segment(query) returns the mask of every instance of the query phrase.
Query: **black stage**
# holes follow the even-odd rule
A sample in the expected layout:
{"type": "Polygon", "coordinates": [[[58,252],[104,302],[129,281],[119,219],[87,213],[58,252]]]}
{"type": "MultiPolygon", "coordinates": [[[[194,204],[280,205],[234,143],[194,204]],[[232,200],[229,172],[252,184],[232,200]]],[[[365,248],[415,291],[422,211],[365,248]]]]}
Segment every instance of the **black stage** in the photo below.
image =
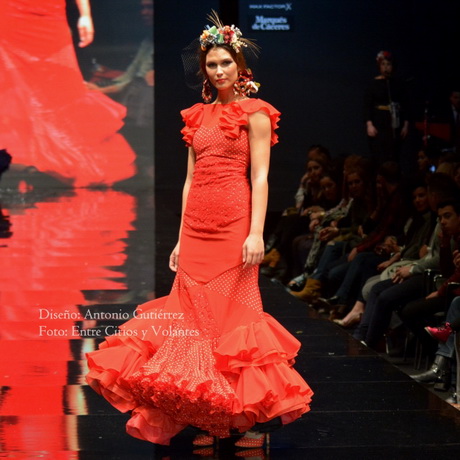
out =
{"type": "MultiPolygon", "coordinates": [[[[178,192],[160,192],[154,197],[152,188],[109,190],[22,189],[21,193],[5,177],[0,186],[2,212],[0,248],[0,349],[0,458],[39,459],[182,459],[201,458],[192,454],[193,429],[186,429],[176,437],[169,448],[156,446],[125,435],[124,425],[129,416],[119,413],[85,385],[83,378],[85,371],[84,353],[95,348],[102,335],[121,322],[114,319],[113,312],[131,313],[137,303],[166,293],[173,277],[167,268],[167,257],[175,242],[178,226],[178,192]],[[91,318],[95,312],[107,312],[110,319],[97,321],[91,318]]],[[[272,434],[267,459],[452,459],[460,456],[460,412],[428,389],[416,383],[385,359],[354,340],[346,331],[324,319],[266,279],[260,279],[266,309],[291,331],[303,344],[295,366],[315,391],[311,411],[300,420],[272,434]]],[[[236,459],[232,440],[222,440],[211,458],[236,459]]]]}

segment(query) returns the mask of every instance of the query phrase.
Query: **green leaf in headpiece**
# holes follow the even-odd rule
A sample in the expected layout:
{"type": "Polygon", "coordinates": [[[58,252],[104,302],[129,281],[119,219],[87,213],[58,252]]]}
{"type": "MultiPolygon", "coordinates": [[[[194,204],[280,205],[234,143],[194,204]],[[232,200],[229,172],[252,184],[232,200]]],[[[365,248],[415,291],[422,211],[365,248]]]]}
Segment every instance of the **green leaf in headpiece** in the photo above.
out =
{"type": "Polygon", "coordinates": [[[209,30],[209,33],[213,35],[216,35],[218,32],[218,28],[217,30],[216,26],[212,26],[209,30]]]}
{"type": "Polygon", "coordinates": [[[223,44],[224,42],[224,36],[223,34],[219,34],[218,36],[217,34],[217,43],[219,44],[223,44]]]}

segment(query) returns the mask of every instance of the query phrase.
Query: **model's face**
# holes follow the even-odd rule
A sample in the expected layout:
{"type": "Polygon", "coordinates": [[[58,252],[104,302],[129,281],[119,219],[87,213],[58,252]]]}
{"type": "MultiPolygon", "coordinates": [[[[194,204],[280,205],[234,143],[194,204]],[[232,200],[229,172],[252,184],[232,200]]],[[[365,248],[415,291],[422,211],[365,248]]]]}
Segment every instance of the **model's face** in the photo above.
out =
{"type": "Polygon", "coordinates": [[[439,220],[442,230],[443,234],[450,235],[457,235],[460,231],[460,216],[456,213],[454,207],[449,205],[438,209],[438,216],[439,220]]]}
{"type": "Polygon", "coordinates": [[[428,210],[429,206],[428,196],[427,191],[425,187],[417,187],[413,192],[413,203],[415,208],[417,212],[422,213],[428,210]]]}
{"type": "Polygon", "coordinates": [[[310,183],[319,183],[319,181],[323,173],[323,168],[320,163],[317,162],[313,160],[311,160],[307,163],[307,167],[308,179],[310,183]]]}
{"type": "Polygon", "coordinates": [[[382,60],[379,67],[380,67],[380,73],[385,77],[389,77],[392,73],[393,69],[393,65],[392,62],[385,59],[383,60],[382,60]]]}
{"type": "Polygon", "coordinates": [[[325,197],[328,201],[332,201],[336,199],[338,190],[337,189],[337,185],[335,181],[329,177],[326,176],[321,179],[320,182],[321,189],[325,197]]]}
{"type": "Polygon", "coordinates": [[[347,184],[349,192],[350,197],[352,198],[356,198],[360,197],[364,195],[364,182],[358,173],[352,173],[347,176],[347,184]]]}
{"type": "Polygon", "coordinates": [[[206,56],[206,73],[211,84],[219,91],[224,91],[232,88],[238,77],[238,66],[228,51],[221,47],[215,47],[210,49],[206,56]]]}

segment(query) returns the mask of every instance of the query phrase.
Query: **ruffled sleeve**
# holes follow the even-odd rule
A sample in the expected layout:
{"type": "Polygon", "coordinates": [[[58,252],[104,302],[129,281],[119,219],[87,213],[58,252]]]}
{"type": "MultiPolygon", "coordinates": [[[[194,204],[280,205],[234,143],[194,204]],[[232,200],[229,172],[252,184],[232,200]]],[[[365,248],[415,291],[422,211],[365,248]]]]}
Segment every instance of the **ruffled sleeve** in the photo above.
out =
{"type": "Polygon", "coordinates": [[[191,147],[194,135],[200,126],[203,118],[203,103],[197,103],[191,107],[180,112],[185,125],[181,132],[183,136],[183,139],[187,147],[191,147]]]}
{"type": "Polygon", "coordinates": [[[239,138],[240,129],[248,124],[249,115],[260,111],[264,112],[269,116],[271,123],[271,147],[278,142],[278,135],[274,132],[278,127],[278,122],[280,118],[280,112],[268,103],[260,99],[250,99],[240,102],[235,102],[225,107],[219,121],[219,125],[227,137],[234,139],[239,138]]]}

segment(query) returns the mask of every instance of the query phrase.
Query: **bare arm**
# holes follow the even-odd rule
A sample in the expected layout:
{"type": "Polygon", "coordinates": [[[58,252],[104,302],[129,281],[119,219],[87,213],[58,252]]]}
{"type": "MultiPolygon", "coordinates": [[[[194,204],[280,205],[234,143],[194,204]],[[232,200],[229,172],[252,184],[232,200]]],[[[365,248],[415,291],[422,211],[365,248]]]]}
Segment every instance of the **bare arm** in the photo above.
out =
{"type": "Polygon", "coordinates": [[[247,265],[259,264],[262,260],[264,255],[264,250],[263,233],[268,197],[268,177],[270,154],[271,125],[268,115],[262,112],[257,112],[249,116],[249,135],[251,166],[252,204],[251,224],[249,234],[243,246],[243,262],[247,265]]]}
{"type": "Polygon", "coordinates": [[[76,0],[80,16],[77,24],[79,35],[80,40],[79,47],[84,47],[89,45],[93,41],[94,35],[94,30],[91,13],[91,9],[90,5],[89,0],[76,0]]]}
{"type": "Polygon", "coordinates": [[[181,221],[178,241],[170,256],[169,266],[172,271],[176,272],[178,267],[179,262],[180,246],[180,235],[182,230],[184,213],[185,212],[188,196],[195,166],[195,153],[192,147],[189,147],[188,153],[188,157],[187,172],[182,194],[182,204],[181,221]]]}

